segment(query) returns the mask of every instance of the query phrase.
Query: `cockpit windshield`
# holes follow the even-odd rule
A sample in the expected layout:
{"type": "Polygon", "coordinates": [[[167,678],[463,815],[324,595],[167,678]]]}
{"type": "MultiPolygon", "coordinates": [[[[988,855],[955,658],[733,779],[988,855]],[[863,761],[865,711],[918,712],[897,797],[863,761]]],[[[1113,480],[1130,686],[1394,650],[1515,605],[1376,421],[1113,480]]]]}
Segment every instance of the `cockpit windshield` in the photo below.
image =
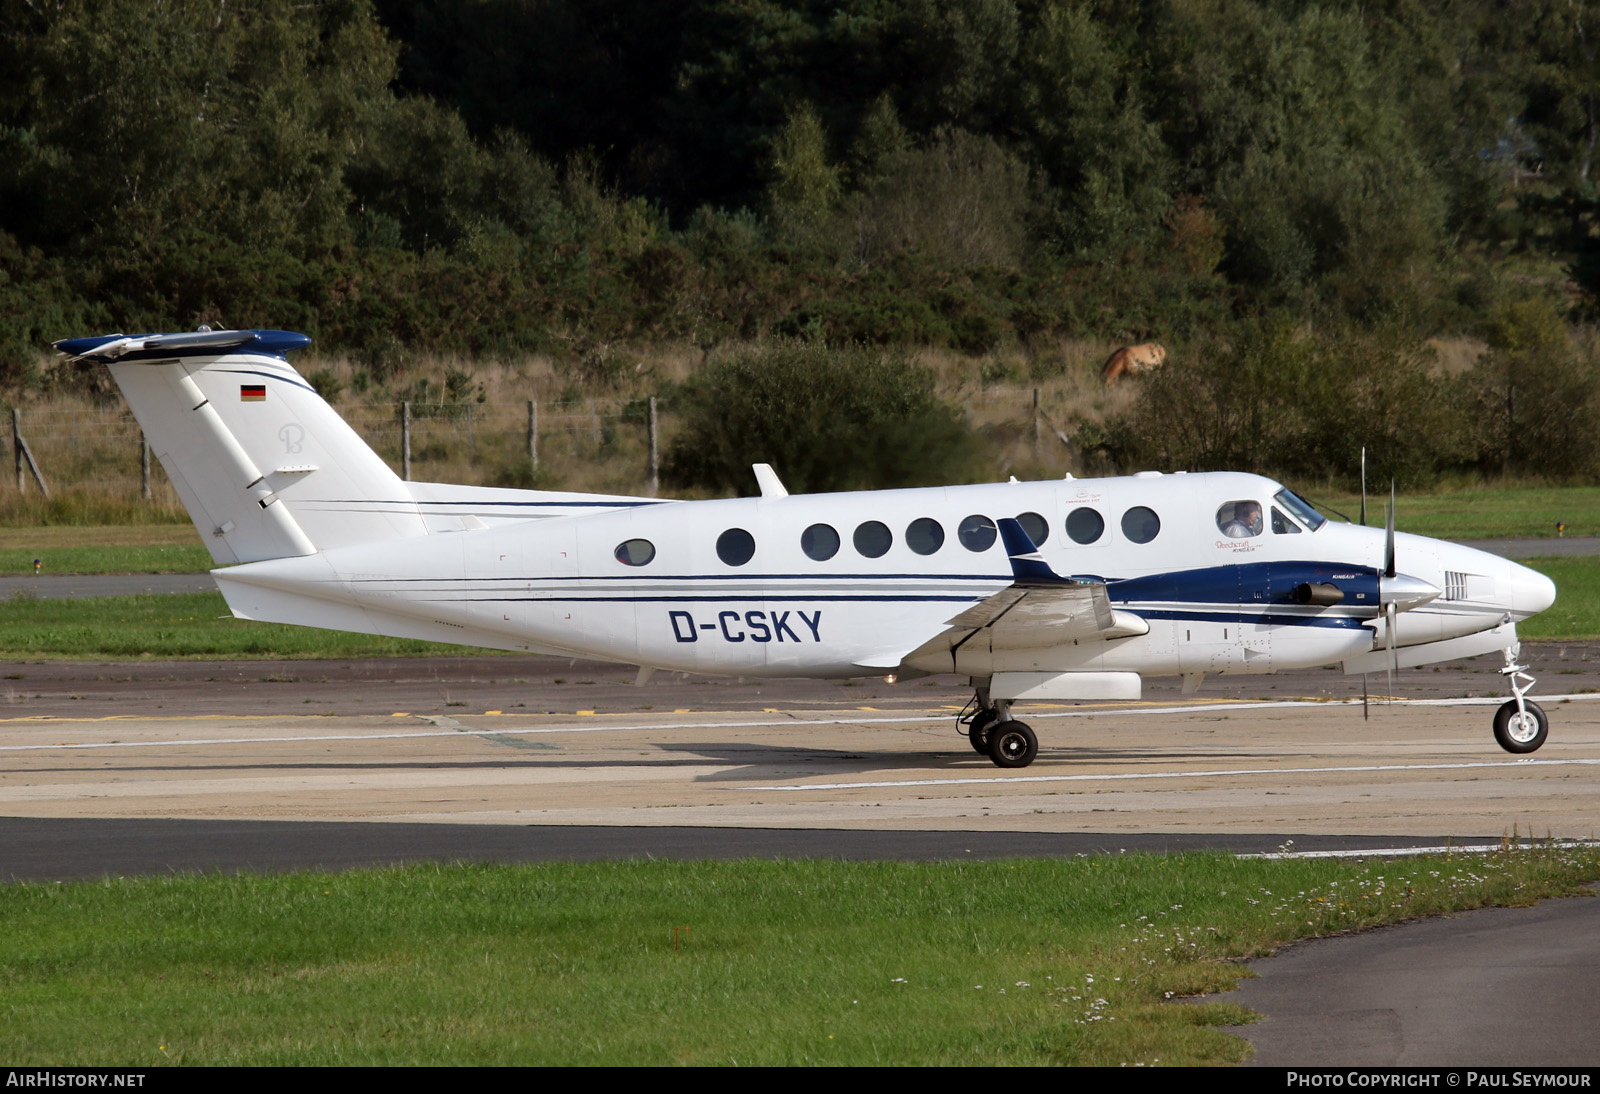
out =
{"type": "Polygon", "coordinates": [[[1286,488],[1274,495],[1274,500],[1311,531],[1316,532],[1326,522],[1326,518],[1319,513],[1307,502],[1286,488]]]}

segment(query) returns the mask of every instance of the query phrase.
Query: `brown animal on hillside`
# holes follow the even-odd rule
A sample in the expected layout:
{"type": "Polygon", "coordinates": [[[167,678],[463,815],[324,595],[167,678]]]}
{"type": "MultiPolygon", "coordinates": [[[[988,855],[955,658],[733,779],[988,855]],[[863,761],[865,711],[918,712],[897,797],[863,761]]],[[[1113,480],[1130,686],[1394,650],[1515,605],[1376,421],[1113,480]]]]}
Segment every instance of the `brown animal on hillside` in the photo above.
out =
{"type": "Polygon", "coordinates": [[[1101,370],[1101,378],[1108,386],[1125,377],[1152,370],[1163,365],[1166,359],[1166,351],[1160,344],[1152,342],[1137,345],[1120,347],[1112,353],[1101,370]]]}

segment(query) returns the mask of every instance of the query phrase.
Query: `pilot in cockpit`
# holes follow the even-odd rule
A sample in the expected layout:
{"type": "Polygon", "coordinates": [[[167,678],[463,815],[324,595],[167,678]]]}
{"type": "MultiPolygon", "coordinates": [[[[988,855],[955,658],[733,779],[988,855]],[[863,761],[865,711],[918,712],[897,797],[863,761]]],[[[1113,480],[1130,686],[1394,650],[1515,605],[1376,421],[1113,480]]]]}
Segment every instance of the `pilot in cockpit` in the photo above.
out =
{"type": "Polygon", "coordinates": [[[1233,539],[1251,538],[1261,534],[1263,527],[1262,509],[1259,503],[1251,500],[1243,500],[1234,502],[1224,503],[1217,512],[1217,524],[1223,535],[1233,539]]]}

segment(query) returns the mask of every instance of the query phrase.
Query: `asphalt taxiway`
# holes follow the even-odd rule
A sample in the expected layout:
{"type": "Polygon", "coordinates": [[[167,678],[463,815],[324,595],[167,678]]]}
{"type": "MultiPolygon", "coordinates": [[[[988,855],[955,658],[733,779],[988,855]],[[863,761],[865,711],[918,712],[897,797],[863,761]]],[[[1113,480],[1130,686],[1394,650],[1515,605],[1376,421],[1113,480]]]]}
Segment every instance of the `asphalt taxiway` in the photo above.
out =
{"type": "MultiPolygon", "coordinates": [[[[973,752],[955,726],[968,692],[955,677],[855,684],[686,679],[668,674],[635,688],[629,669],[581,662],[485,656],[365,662],[0,664],[0,878],[59,879],[184,870],[266,870],[442,859],[534,861],[552,858],[798,856],[931,859],[1219,848],[1248,852],[1490,844],[1508,836],[1595,837],[1600,752],[1600,646],[1572,643],[1525,646],[1552,724],[1550,742],[1532,757],[1509,756],[1493,744],[1488,724],[1505,688],[1490,659],[1401,673],[1394,691],[1414,698],[1361,710],[1359,680],[1324,670],[1211,682],[1195,697],[1153,680],[1145,704],[1030,706],[1024,714],[1041,737],[1040,758],[1028,769],[1004,772],[973,752]]],[[[1522,966],[1543,961],[1546,991],[1560,997],[1600,962],[1600,935],[1582,918],[1530,936],[1548,957],[1504,962],[1503,943],[1462,941],[1449,959],[1482,994],[1487,1015],[1463,1021],[1470,999],[1451,1000],[1442,1025],[1481,1032],[1465,1042],[1436,1039],[1439,1020],[1420,1016],[1404,1036],[1429,1048],[1404,1058],[1487,1063],[1483,1025],[1499,1018],[1499,1041],[1523,1062],[1568,1061],[1550,1045],[1589,1042],[1593,1016],[1575,1002],[1560,1023],[1531,1028],[1495,1003],[1496,991],[1531,990],[1522,966]]],[[[1246,1032],[1263,1059],[1307,1061],[1306,1035],[1277,1003],[1259,1004],[1273,1019],[1246,1032]]],[[[1367,1036],[1355,1007],[1341,1021],[1354,1040],[1332,1050],[1342,1064],[1394,1058],[1395,1036],[1367,1036]]]]}

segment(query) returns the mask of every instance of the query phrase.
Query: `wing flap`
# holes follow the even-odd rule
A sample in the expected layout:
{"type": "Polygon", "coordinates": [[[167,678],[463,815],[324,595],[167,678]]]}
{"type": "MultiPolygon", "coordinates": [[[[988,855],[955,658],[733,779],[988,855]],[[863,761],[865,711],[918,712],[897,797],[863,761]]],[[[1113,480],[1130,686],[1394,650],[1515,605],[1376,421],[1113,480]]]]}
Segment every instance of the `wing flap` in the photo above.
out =
{"type": "Polygon", "coordinates": [[[906,660],[955,650],[973,642],[990,649],[1026,650],[1052,647],[1075,641],[1104,641],[1149,633],[1149,624],[1137,614],[1112,608],[1105,581],[1097,578],[1065,578],[1051,570],[1016,519],[1003,518],[997,522],[1012,565],[1014,583],[967,608],[947,621],[947,629],[906,654],[906,660]]]}

